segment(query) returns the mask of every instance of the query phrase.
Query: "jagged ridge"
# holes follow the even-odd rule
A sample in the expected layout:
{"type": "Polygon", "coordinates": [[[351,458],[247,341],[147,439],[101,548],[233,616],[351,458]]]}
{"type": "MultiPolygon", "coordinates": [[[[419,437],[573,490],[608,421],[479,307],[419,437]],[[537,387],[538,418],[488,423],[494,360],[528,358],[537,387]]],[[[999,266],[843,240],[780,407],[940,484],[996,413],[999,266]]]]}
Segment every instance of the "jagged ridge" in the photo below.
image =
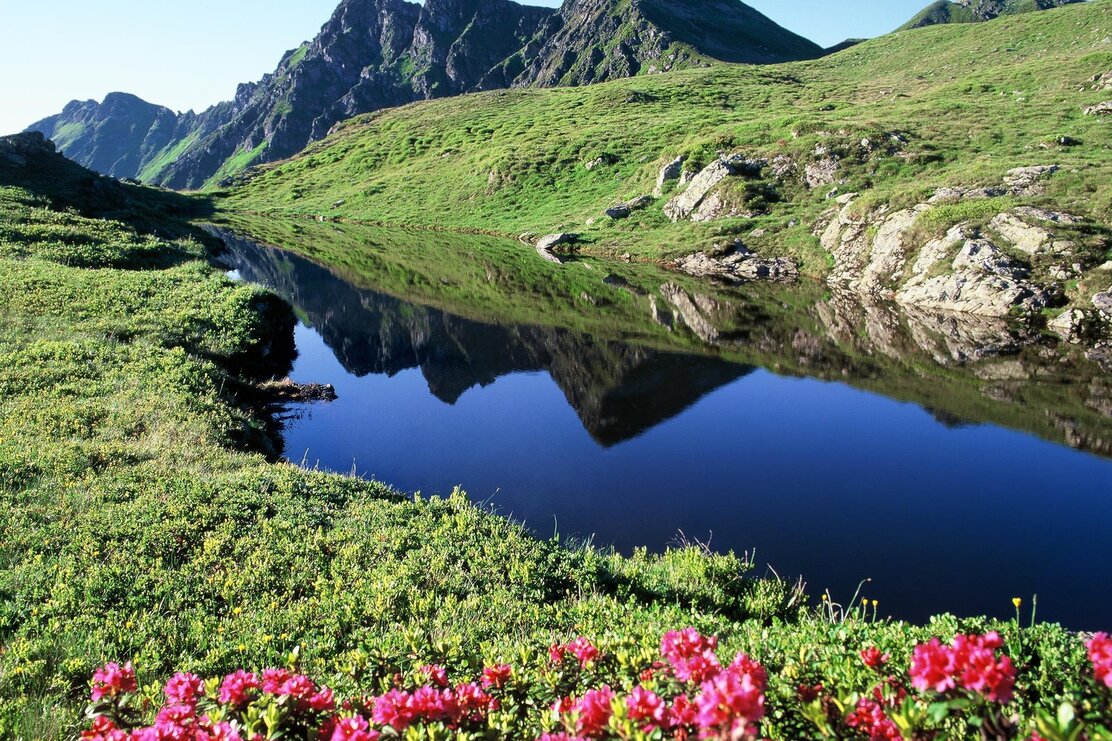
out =
{"type": "Polygon", "coordinates": [[[767,63],[819,56],[821,48],[784,29],[737,0],[693,0],[684,4],[657,0],[568,0],[561,10],[520,5],[510,0],[427,0],[423,6],[403,0],[344,0],[315,40],[285,54],[275,71],[256,83],[241,84],[234,99],[199,113],[179,114],[123,94],[112,94],[100,106],[92,101],[71,104],[62,112],[29,127],[57,140],[62,151],[83,164],[120,177],[135,177],[179,189],[213,184],[250,166],[287,157],[326,135],[333,125],[352,116],[421,100],[451,96],[478,89],[579,84],[722,61],[767,63]]]}

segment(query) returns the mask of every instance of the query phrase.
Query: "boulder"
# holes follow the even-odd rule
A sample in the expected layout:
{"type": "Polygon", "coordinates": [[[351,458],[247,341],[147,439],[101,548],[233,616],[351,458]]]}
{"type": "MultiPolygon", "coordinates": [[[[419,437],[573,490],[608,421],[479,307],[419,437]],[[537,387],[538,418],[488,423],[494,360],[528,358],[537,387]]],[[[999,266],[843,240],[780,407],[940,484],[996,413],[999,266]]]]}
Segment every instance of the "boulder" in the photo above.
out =
{"type": "Polygon", "coordinates": [[[1112,320],[1112,289],[1093,295],[1092,301],[1093,305],[1103,314],[1112,320]]]}
{"type": "Polygon", "coordinates": [[[667,203],[664,208],[664,213],[674,222],[687,218],[692,214],[711,190],[728,177],[739,175],[757,175],[766,163],[764,161],[747,159],[739,154],[717,159],[693,177],[686,190],[667,203]]]}
{"type": "Polygon", "coordinates": [[[1103,116],[1112,115],[1112,101],[1106,101],[1096,105],[1084,108],[1084,114],[1087,115],[1103,116]]]}
{"type": "Polygon", "coordinates": [[[1101,74],[1097,74],[1090,79],[1088,89],[1093,90],[1107,90],[1112,89],[1112,71],[1101,74]]]}
{"type": "Polygon", "coordinates": [[[1047,323],[1048,329],[1056,334],[1064,341],[1075,344],[1079,342],[1087,318],[1084,312],[1078,309],[1069,309],[1047,323]]]}
{"type": "Polygon", "coordinates": [[[680,177],[686,157],[678,156],[675,159],[662,167],[658,174],[654,194],[657,198],[662,194],[666,183],[671,180],[675,180],[680,177]]]}
{"type": "Polygon", "coordinates": [[[808,188],[812,189],[834,184],[837,178],[837,172],[839,165],[837,160],[831,156],[827,156],[806,165],[803,179],[808,188]]]}
{"type": "Polygon", "coordinates": [[[535,246],[537,252],[544,260],[557,264],[562,264],[562,260],[553,252],[554,248],[560,245],[572,244],[578,241],[579,237],[577,234],[569,233],[557,233],[547,235],[539,239],[535,246]]]}
{"type": "Polygon", "coordinates": [[[612,155],[608,154],[604,154],[584,164],[585,169],[589,171],[601,166],[614,163],[617,159],[612,155]]]}
{"type": "Polygon", "coordinates": [[[798,278],[799,272],[797,265],[789,258],[762,258],[757,256],[741,244],[736,244],[726,255],[712,256],[702,252],[697,252],[677,260],[674,264],[675,269],[693,276],[721,280],[728,283],[737,283],[752,280],[790,281],[798,278]]]}
{"type": "Polygon", "coordinates": [[[633,211],[644,209],[652,203],[653,199],[650,195],[643,195],[628,201],[615,205],[605,211],[605,215],[612,219],[621,219],[629,217],[633,211]]]}
{"type": "Polygon", "coordinates": [[[578,241],[580,235],[572,233],[555,233],[541,237],[536,243],[537,250],[542,250],[549,251],[559,245],[572,244],[578,241]]]}
{"type": "Polygon", "coordinates": [[[695,222],[705,222],[737,215],[736,211],[730,209],[726,201],[719,192],[715,192],[704,198],[698,207],[691,215],[691,220],[695,222]]]}

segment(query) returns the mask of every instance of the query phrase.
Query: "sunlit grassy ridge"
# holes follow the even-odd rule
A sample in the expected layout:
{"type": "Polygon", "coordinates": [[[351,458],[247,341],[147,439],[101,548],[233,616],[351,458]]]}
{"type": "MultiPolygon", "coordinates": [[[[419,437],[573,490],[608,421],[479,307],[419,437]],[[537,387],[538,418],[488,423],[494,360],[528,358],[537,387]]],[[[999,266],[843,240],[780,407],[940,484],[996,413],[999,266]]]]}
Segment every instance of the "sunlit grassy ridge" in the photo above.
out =
{"type": "MultiPolygon", "coordinates": [[[[661,211],[664,198],[626,220],[611,223],[601,212],[614,203],[652,191],[660,165],[684,154],[693,170],[723,151],[770,158],[785,154],[801,168],[816,159],[817,146],[841,156],[840,191],[870,191],[872,201],[910,202],[943,185],[997,184],[1009,167],[1056,162],[1065,168],[1042,200],[1106,222],[1112,217],[1112,171],[1106,121],[1082,114],[1082,107],[1106,99],[1107,92],[1079,90],[1092,75],[1112,70],[1112,1],[1098,0],[1065,8],[1004,18],[983,24],[932,27],[885,36],[821,60],[764,67],[726,66],[625,80],[581,88],[501,91],[421,103],[352,119],[340,131],[287,162],[264,167],[247,185],[228,192],[223,207],[271,213],[367,219],[399,224],[432,225],[511,233],[574,230],[595,241],[594,249],[657,258],[705,246],[725,234],[747,235],[761,227],[766,234],[748,240],[759,249],[798,255],[810,273],[823,273],[828,263],[810,229],[828,205],[829,185],[808,191],[797,176],[777,185],[766,215],[704,224],[670,224],[661,211]],[[895,131],[907,140],[906,145],[861,156],[857,149],[862,138],[884,145],[895,131]],[[1082,142],[1080,146],[1041,148],[1064,135],[1082,142]],[[606,155],[612,162],[588,169],[585,164],[606,155]]],[[[729,195],[740,204],[753,196],[738,178],[729,195]]]]}

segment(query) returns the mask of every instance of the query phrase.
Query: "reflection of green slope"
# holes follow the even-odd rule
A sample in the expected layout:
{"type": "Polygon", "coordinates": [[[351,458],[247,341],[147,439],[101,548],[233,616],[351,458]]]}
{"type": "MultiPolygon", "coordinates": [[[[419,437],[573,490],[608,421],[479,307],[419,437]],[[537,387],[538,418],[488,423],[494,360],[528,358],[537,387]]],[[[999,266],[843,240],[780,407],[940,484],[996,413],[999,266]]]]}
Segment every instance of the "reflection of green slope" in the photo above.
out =
{"type": "MultiPolygon", "coordinates": [[[[1060,349],[1014,326],[967,317],[905,312],[886,304],[864,305],[853,297],[824,295],[822,285],[805,281],[793,286],[751,285],[728,291],[646,266],[584,259],[556,267],[538,258],[530,248],[505,239],[434,232],[404,231],[344,224],[236,218],[232,225],[262,241],[311,258],[342,284],[387,295],[414,305],[475,322],[518,328],[514,342],[536,345],[545,328],[627,346],[712,357],[743,366],[760,366],[777,373],[841,382],[930,410],[942,423],[992,423],[1106,455],[1112,455],[1112,379],[1073,348],[1060,349]],[[660,289],[665,282],[677,283],[706,309],[700,315],[719,332],[714,342],[704,342],[674,317],[674,331],[656,322],[650,313],[650,297],[664,310],[669,309],[660,289]],[[602,282],[608,276],[617,276],[628,283],[626,290],[602,282]]],[[[582,372],[594,379],[591,388],[614,388],[625,380],[608,379],[604,365],[618,366],[625,351],[612,348],[584,354],[577,362],[575,351],[559,352],[559,371],[567,380],[582,372]]],[[[445,390],[459,387],[446,376],[438,381],[445,390]]],[[[302,296],[296,303],[329,298],[302,296]]]]}
{"type": "MultiPolygon", "coordinates": [[[[328,267],[349,283],[476,321],[560,327],[609,339],[630,339],[675,349],[705,348],[690,333],[673,331],[651,320],[650,298],[664,282],[701,285],[655,267],[583,258],[558,266],[540,259],[531,247],[505,238],[422,230],[407,230],[304,220],[264,219],[236,215],[227,217],[225,225],[262,242],[301,254],[328,267]]],[[[820,288],[811,285],[815,300],[820,288]]]]}

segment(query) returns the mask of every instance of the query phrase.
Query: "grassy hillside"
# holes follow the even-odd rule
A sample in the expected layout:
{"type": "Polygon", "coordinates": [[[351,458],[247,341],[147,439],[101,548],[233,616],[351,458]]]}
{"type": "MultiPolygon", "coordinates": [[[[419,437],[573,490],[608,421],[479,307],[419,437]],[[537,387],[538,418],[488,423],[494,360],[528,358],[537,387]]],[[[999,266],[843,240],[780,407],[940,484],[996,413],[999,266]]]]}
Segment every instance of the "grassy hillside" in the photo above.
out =
{"type": "MultiPolygon", "coordinates": [[[[446,500],[409,499],[386,486],[277,464],[259,380],[286,370],[292,317],[288,307],[254,287],[233,283],[207,261],[206,238],[173,216],[200,213],[203,203],[160,192],[115,185],[42,150],[0,159],[0,738],[33,741],[76,737],[92,670],[106,661],[134,661],[143,678],[141,702],[158,704],[161,683],[175,668],[217,677],[235,669],[284,665],[294,653],[298,666],[348,696],[379,691],[431,661],[464,676],[493,661],[545,655],[544,647],[582,632],[601,643],[607,658],[587,672],[555,676],[544,664],[515,684],[515,700],[493,716],[481,737],[531,737],[554,724],[549,708],[554,698],[605,682],[626,682],[648,665],[665,630],[689,625],[723,636],[722,656],[744,648],[769,669],[769,713],[761,730],[772,739],[799,739],[814,735],[814,722],[796,696],[800,682],[837,687],[841,703],[869,690],[877,679],[857,655],[862,646],[877,645],[905,667],[914,645],[930,636],[1001,629],[1021,675],[1010,711],[1028,719],[1072,696],[1082,712],[1102,707],[1081,642],[1057,626],[941,618],[922,628],[880,619],[876,609],[805,608],[798,589],[775,578],[757,580],[747,559],[687,547],[657,557],[641,552],[629,557],[534,538],[523,529],[456,496],[446,500]]],[[[956,731],[967,727],[965,714],[939,722],[956,731]]]]}
{"type": "Polygon", "coordinates": [[[828,263],[811,231],[818,216],[828,208],[832,184],[809,189],[801,181],[806,166],[834,155],[838,191],[869,191],[867,202],[910,203],[942,185],[995,185],[1010,167],[1054,162],[1067,171],[1052,181],[1047,195],[1037,199],[1107,222],[1112,218],[1112,167],[1106,121],[1082,114],[1082,106],[1102,101],[1108,93],[1079,89],[1095,74],[1112,70],[1112,1],[1100,1],[973,25],[939,26],[885,36],[820,60],[767,67],[729,66],[624,80],[576,89],[500,91],[417,104],[350,120],[340,131],[287,162],[260,168],[245,184],[224,194],[223,209],[489,230],[508,234],[570,230],[584,233],[594,251],[657,257],[675,255],[735,233],[760,250],[797,255],[810,273],[823,273],[828,263]],[[610,221],[601,212],[615,203],[652,191],[660,166],[683,154],[691,171],[707,163],[721,151],[788,162],[792,173],[780,179],[730,181],[726,199],[756,217],[671,225],[661,211],[668,194],[628,220],[610,221]],[[1063,135],[1081,144],[1057,146],[1063,135]]]}

